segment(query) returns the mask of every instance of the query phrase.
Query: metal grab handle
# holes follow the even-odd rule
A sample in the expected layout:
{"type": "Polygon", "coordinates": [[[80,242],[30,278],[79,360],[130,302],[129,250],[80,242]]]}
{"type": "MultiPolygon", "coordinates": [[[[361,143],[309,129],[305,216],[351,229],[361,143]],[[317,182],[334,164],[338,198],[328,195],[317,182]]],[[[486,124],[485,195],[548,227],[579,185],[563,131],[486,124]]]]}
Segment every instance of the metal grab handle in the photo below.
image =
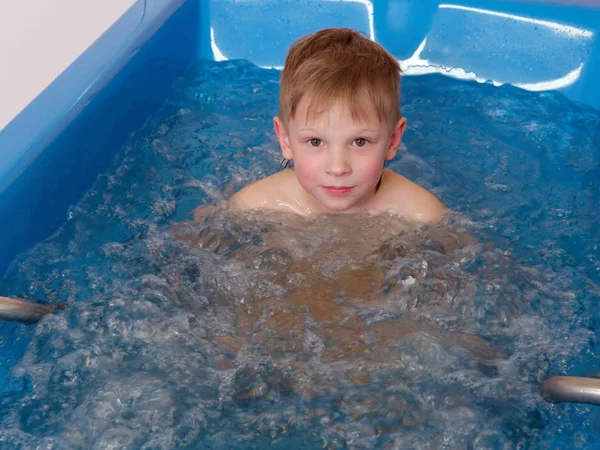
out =
{"type": "Polygon", "coordinates": [[[62,309],[62,305],[50,305],[33,303],[22,300],[0,296],[0,320],[4,320],[17,321],[27,323],[33,323],[38,321],[46,315],[54,312],[57,308],[62,309]]]}
{"type": "Polygon", "coordinates": [[[600,379],[584,377],[566,376],[555,376],[542,381],[539,385],[539,389],[544,399],[549,402],[556,403],[567,402],[593,404],[600,405],[600,379]]]}

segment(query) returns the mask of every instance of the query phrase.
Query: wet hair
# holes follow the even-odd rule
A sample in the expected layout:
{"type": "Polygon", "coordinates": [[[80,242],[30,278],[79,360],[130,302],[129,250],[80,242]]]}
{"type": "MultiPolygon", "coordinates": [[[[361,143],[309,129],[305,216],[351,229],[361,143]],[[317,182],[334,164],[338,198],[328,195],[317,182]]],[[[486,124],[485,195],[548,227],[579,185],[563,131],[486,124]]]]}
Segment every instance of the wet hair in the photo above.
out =
{"type": "Polygon", "coordinates": [[[294,116],[301,100],[306,96],[309,100],[307,120],[321,113],[340,101],[348,105],[353,121],[364,121],[369,114],[376,113],[381,122],[388,123],[392,128],[400,117],[399,94],[401,80],[399,63],[381,46],[354,30],[343,28],[331,28],[319,31],[296,41],[289,50],[281,76],[280,85],[279,116],[285,125],[294,116]],[[370,102],[373,108],[365,107],[366,102],[370,102]]]}

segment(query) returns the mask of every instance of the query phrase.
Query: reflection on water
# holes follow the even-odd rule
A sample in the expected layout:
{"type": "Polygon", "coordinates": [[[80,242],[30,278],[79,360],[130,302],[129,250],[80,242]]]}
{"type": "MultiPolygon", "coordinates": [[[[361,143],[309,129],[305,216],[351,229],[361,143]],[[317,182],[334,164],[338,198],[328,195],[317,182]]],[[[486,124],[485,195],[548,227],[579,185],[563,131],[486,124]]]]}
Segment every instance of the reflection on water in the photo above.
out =
{"type": "MultiPolygon", "coordinates": [[[[16,260],[1,285],[3,294],[30,294],[45,302],[65,301],[69,308],[43,320],[35,327],[15,326],[1,345],[27,348],[6,382],[0,405],[0,443],[8,448],[394,448],[512,448],[518,445],[547,446],[555,439],[592,445],[594,436],[583,437],[554,424],[575,421],[582,410],[558,408],[545,404],[537,392],[537,381],[551,371],[567,371],[589,350],[594,334],[594,251],[595,197],[581,195],[580,182],[593,192],[594,156],[565,151],[567,138],[529,109],[554,107],[555,97],[525,97],[499,89],[492,98],[484,87],[447,81],[408,79],[406,109],[411,125],[404,155],[391,166],[430,188],[457,211],[443,223],[417,229],[392,217],[327,216],[310,220],[279,214],[217,212],[200,223],[188,222],[195,205],[222,200],[227,185],[234,189],[277,169],[279,162],[268,120],[276,104],[277,73],[260,70],[242,61],[223,64],[202,63],[177,85],[163,115],[148,123],[74,210],[72,218],[56,234],[16,260]],[[477,124],[462,113],[482,108],[477,124]],[[584,157],[589,171],[573,178],[584,157]],[[512,120],[520,121],[524,133],[515,136],[512,120]],[[559,165],[572,173],[567,177],[555,169],[559,165]],[[502,134],[512,128],[512,141],[502,134]]],[[[562,111],[580,125],[598,117],[561,100],[562,111]]],[[[581,150],[590,134],[582,131],[577,139],[581,150]]]]}

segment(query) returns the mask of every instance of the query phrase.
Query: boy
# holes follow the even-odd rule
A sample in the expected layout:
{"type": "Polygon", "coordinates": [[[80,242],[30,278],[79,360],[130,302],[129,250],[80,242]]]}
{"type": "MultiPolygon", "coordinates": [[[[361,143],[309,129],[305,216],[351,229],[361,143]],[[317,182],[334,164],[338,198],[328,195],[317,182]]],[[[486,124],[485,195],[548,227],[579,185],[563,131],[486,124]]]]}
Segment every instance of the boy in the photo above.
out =
{"type": "Polygon", "coordinates": [[[306,216],[328,213],[389,213],[418,222],[437,222],[443,215],[445,208],[435,196],[402,176],[384,168],[384,161],[395,158],[407,120],[401,117],[399,105],[400,69],[398,62],[379,45],[349,29],[326,29],[300,39],[289,50],[281,77],[280,88],[279,116],[274,118],[274,127],[287,166],[293,161],[293,169],[289,168],[245,187],[230,199],[229,208],[235,210],[253,209],[291,212],[306,216]]]}

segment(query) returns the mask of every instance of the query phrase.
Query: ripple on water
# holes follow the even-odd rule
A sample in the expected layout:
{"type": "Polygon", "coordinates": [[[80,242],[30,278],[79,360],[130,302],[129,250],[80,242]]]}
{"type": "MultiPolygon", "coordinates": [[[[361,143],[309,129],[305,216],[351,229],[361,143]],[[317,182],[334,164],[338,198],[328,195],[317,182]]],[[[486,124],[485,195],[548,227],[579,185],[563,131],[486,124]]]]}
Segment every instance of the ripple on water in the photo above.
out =
{"type": "Polygon", "coordinates": [[[493,88],[432,76],[405,79],[403,104],[409,123],[403,154],[389,166],[431,189],[457,212],[442,224],[416,229],[390,217],[335,216],[306,220],[283,215],[216,213],[200,223],[186,223],[196,205],[220,201],[244,185],[279,169],[280,159],[269,119],[275,114],[278,72],[259,69],[245,61],[218,63],[201,62],[175,85],[172,97],[159,115],[132,136],[126,149],[73,210],[70,218],[56,234],[16,259],[1,284],[3,293],[67,302],[68,308],[30,328],[18,327],[15,340],[27,349],[12,371],[10,388],[0,402],[0,442],[11,448],[261,448],[268,446],[308,448],[502,448],[523,445],[590,445],[595,437],[581,438],[591,427],[581,419],[583,409],[546,406],[537,392],[537,381],[550,373],[567,373],[592,350],[597,289],[598,191],[597,112],[569,102],[558,94],[523,94],[509,87],[493,88]]]}

